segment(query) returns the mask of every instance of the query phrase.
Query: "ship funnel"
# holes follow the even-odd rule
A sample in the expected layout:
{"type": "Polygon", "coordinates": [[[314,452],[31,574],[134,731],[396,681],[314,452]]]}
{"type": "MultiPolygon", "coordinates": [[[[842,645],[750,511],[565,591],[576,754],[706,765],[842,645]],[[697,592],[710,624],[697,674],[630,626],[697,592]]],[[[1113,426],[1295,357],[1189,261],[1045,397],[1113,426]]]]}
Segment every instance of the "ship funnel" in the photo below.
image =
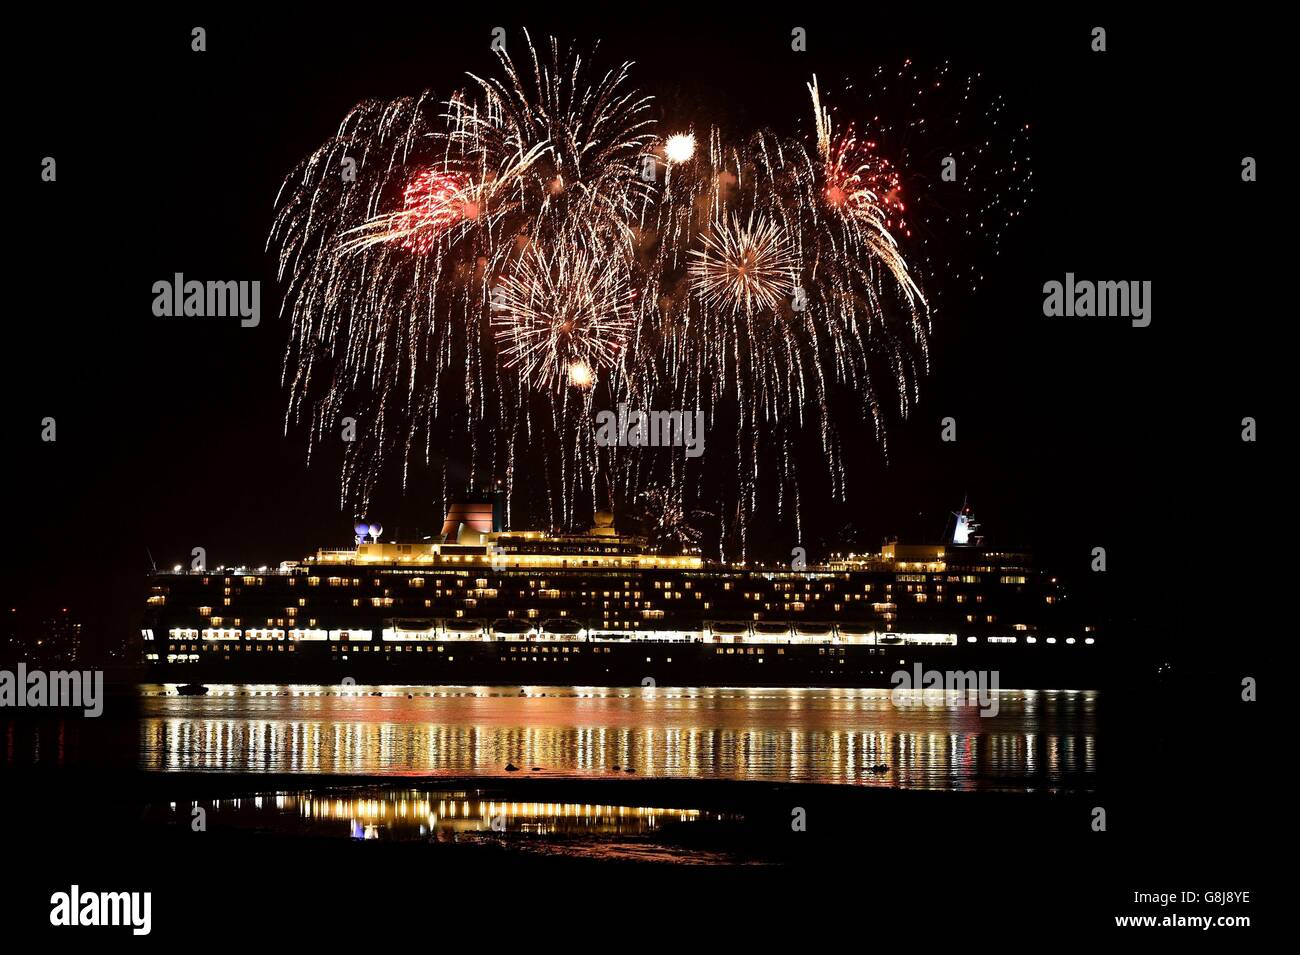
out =
{"type": "MultiPolygon", "coordinates": [[[[456,543],[467,535],[489,534],[503,530],[503,505],[499,492],[489,491],[467,496],[451,503],[445,516],[442,531],[443,543],[456,543]]],[[[478,543],[478,539],[466,542],[478,543]]]]}

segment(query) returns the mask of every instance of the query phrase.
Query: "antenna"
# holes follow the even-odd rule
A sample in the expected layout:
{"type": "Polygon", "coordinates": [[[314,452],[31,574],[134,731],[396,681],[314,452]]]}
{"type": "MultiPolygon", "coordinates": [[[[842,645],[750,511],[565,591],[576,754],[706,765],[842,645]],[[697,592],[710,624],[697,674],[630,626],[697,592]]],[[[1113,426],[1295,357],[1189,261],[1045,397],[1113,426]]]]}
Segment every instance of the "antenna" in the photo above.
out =
{"type": "Polygon", "coordinates": [[[151,552],[146,545],[146,552],[152,567],[153,572],[157,573],[157,568],[156,563],[152,556],[151,552]]]}

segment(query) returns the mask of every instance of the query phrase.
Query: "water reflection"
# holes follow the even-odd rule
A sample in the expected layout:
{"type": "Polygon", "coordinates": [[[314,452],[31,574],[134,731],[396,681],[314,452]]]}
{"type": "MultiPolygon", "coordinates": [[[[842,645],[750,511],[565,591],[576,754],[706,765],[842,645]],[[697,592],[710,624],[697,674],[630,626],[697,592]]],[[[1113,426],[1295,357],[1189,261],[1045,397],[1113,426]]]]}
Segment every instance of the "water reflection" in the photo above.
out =
{"type": "Polygon", "coordinates": [[[718,813],[690,809],[580,803],[514,801],[489,790],[438,790],[367,788],[359,790],[283,792],[151,807],[145,817],[152,822],[188,823],[201,808],[206,824],[355,839],[459,841],[465,835],[490,834],[541,836],[650,836],[658,833],[665,825],[688,824],[707,820],[719,822],[738,818],[718,813]]]}
{"type": "Polygon", "coordinates": [[[1096,737],[1097,693],[1069,691],[1001,691],[995,716],[980,717],[979,708],[927,693],[898,708],[886,690],[820,689],[646,689],[475,687],[360,687],[224,686],[203,697],[161,696],[162,687],[147,688],[139,730],[139,764],[148,769],[360,774],[505,775],[511,763],[523,774],[590,776],[630,772],[643,776],[842,783],[920,789],[1089,788],[1097,766],[1096,737]]]}

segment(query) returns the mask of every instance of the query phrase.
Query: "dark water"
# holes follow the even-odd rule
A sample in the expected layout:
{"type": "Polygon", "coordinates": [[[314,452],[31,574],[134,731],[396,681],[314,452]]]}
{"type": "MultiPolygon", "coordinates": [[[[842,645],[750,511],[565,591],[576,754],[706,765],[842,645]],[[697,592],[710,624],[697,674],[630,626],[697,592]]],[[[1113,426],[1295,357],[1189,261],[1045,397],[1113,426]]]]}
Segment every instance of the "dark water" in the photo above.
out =
{"type": "Polygon", "coordinates": [[[644,777],[810,782],[932,790],[1075,790],[1092,788],[1098,767],[1097,723],[1100,694],[1082,691],[1001,691],[996,715],[980,716],[980,707],[933,692],[912,695],[905,706],[894,706],[888,690],[812,689],[531,688],[507,687],[339,687],[234,685],[213,687],[206,697],[178,696],[174,687],[142,686],[138,714],[127,720],[62,720],[4,723],[4,764],[127,765],[146,770],[475,777],[538,775],[583,778],[628,774],[644,777]]]}

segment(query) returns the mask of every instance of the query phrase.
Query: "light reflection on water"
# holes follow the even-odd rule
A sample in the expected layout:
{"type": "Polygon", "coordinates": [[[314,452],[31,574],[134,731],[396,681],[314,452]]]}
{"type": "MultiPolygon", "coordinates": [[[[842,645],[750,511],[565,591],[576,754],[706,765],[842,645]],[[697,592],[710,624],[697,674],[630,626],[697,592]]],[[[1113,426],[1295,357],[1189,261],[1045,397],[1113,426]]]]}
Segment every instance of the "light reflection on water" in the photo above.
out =
{"type": "Polygon", "coordinates": [[[909,706],[895,707],[888,690],[806,689],[535,688],[501,687],[408,687],[222,686],[201,697],[161,696],[162,687],[146,687],[139,733],[139,765],[146,769],[397,775],[414,773],[451,776],[599,776],[632,771],[637,776],[839,783],[922,789],[1090,788],[1097,768],[1097,693],[1084,691],[1000,691],[996,715],[981,717],[979,706],[951,701],[940,692],[914,695],[909,706]]]}
{"type": "Polygon", "coordinates": [[[153,821],[189,822],[195,806],[204,810],[205,821],[216,826],[269,828],[281,831],[367,840],[459,840],[462,836],[495,833],[540,836],[596,835],[629,837],[653,835],[666,825],[729,820],[733,816],[693,809],[581,803],[519,801],[482,790],[432,790],[379,787],[348,791],[313,791],[279,792],[152,807],[146,815],[153,821]]]}
{"type": "Polygon", "coordinates": [[[163,803],[146,807],[144,821],[187,828],[201,809],[205,831],[248,831],[339,840],[446,843],[489,845],[516,852],[575,858],[701,864],[763,864],[737,847],[734,835],[724,833],[744,820],[740,815],[709,810],[567,802],[522,801],[493,788],[434,789],[367,785],[347,788],[273,792],[216,799],[163,803]],[[706,848],[694,840],[684,843],[680,836],[701,824],[714,826],[703,837],[720,840],[718,847],[706,848]]]}

